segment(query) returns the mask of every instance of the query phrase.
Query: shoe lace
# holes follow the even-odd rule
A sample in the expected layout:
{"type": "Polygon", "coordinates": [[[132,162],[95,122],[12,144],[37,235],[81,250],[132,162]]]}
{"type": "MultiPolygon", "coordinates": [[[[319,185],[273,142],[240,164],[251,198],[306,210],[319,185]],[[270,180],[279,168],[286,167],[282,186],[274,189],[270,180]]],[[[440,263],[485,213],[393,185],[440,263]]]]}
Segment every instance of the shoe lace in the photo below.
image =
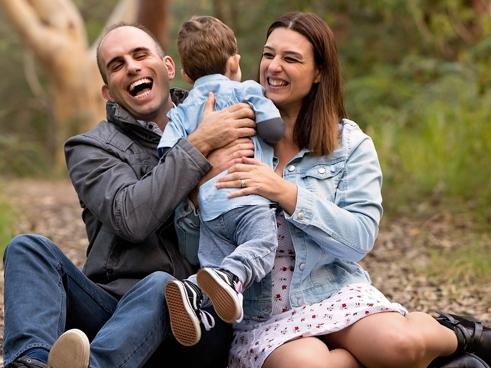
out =
{"type": "Polygon", "coordinates": [[[198,309],[199,317],[203,326],[207,332],[208,331],[211,330],[215,325],[215,320],[213,316],[208,312],[204,310],[200,309],[198,309]]]}
{"type": "MultiPolygon", "coordinates": [[[[242,321],[244,316],[244,311],[242,307],[241,309],[241,313],[240,317],[236,320],[236,323],[238,323],[242,321]]],[[[243,295],[240,291],[238,294],[238,298],[240,302],[240,305],[243,305],[243,295]]]]}
{"type": "Polygon", "coordinates": [[[184,284],[187,286],[188,290],[194,291],[196,298],[195,303],[190,301],[193,308],[195,312],[198,316],[206,331],[211,330],[215,325],[215,320],[213,316],[208,312],[202,309],[201,308],[203,297],[201,290],[193,283],[187,280],[184,280],[184,284]]]}

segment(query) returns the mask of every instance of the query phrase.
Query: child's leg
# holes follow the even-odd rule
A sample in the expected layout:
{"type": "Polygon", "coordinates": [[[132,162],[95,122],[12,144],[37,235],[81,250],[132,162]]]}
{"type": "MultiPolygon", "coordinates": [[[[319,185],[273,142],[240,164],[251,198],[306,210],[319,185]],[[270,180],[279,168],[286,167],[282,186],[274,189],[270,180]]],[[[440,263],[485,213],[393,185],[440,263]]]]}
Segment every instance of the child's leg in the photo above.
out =
{"type": "Polygon", "coordinates": [[[202,224],[200,235],[200,249],[199,254],[201,267],[223,268],[237,276],[245,288],[253,282],[261,281],[271,270],[273,265],[278,242],[276,219],[274,209],[267,206],[246,206],[231,210],[216,219],[202,224]],[[203,241],[201,238],[204,234],[203,241]]]}
{"type": "MultiPolygon", "coordinates": [[[[168,283],[165,289],[165,298],[168,309],[171,327],[174,336],[181,345],[188,346],[192,346],[198,343],[201,338],[201,323],[207,331],[214,327],[215,322],[213,317],[207,312],[202,309],[203,295],[199,287],[188,279],[183,281],[173,280],[168,283]]],[[[194,274],[191,279],[195,280],[194,274]]]]}
{"type": "Polygon", "coordinates": [[[274,210],[267,206],[247,206],[230,211],[214,220],[203,224],[200,236],[204,235],[203,240],[200,240],[200,261],[203,267],[198,273],[198,283],[200,287],[210,298],[217,313],[222,320],[231,323],[239,322],[243,317],[242,304],[242,294],[243,285],[249,286],[253,281],[259,281],[272,270],[277,244],[276,220],[274,210]]]}

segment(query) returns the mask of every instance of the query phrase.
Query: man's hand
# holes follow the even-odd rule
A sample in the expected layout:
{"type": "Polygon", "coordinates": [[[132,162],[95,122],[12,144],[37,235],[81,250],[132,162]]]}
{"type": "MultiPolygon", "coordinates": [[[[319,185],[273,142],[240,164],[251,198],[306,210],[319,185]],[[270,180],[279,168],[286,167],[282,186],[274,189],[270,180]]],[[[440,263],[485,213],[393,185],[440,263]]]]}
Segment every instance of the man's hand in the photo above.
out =
{"type": "Polygon", "coordinates": [[[208,156],[209,153],[219,148],[226,146],[240,138],[255,136],[255,128],[254,113],[251,107],[245,103],[239,103],[231,106],[220,111],[213,111],[215,100],[214,95],[210,93],[206,104],[204,110],[202,119],[197,129],[189,135],[188,139],[203,155],[208,156]]]}
{"type": "Polygon", "coordinates": [[[208,159],[213,167],[200,181],[200,185],[217,175],[221,172],[228,169],[233,165],[242,161],[242,157],[254,157],[254,145],[249,138],[240,138],[219,149],[214,151],[209,154],[208,159]]]}

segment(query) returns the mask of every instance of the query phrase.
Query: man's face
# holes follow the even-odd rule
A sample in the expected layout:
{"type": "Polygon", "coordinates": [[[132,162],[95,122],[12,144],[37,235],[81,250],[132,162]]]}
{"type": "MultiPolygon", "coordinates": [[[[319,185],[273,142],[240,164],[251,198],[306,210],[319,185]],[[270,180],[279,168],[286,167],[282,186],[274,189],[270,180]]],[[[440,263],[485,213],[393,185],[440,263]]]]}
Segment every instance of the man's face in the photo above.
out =
{"type": "Polygon", "coordinates": [[[169,80],[175,77],[175,68],[173,60],[169,57],[160,55],[154,40],[142,30],[132,26],[124,26],[116,28],[108,33],[103,40],[99,49],[101,63],[107,77],[107,85],[103,86],[102,91],[104,97],[121,105],[137,119],[161,123],[166,121],[165,115],[169,108],[169,80]]]}

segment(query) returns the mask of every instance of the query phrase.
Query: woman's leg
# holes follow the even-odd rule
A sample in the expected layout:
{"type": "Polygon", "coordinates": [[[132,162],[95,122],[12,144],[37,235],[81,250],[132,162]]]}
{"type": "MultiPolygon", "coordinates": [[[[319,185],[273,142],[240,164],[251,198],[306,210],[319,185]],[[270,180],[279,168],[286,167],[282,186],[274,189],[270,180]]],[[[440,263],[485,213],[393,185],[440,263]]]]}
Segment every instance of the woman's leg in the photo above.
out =
{"type": "Polygon", "coordinates": [[[350,352],[365,366],[370,368],[398,367],[403,368],[427,367],[437,356],[448,356],[455,352],[457,347],[457,339],[454,332],[442,326],[431,316],[425,313],[415,312],[403,316],[398,313],[387,312],[370,315],[364,318],[344,330],[326,336],[327,346],[343,348],[350,352]]]}
{"type": "Polygon", "coordinates": [[[360,368],[362,367],[352,355],[347,351],[343,349],[339,349],[329,350],[324,342],[315,337],[306,337],[293,340],[288,342],[275,349],[268,357],[263,365],[263,368],[330,368],[334,367],[339,368],[360,368]]]}

